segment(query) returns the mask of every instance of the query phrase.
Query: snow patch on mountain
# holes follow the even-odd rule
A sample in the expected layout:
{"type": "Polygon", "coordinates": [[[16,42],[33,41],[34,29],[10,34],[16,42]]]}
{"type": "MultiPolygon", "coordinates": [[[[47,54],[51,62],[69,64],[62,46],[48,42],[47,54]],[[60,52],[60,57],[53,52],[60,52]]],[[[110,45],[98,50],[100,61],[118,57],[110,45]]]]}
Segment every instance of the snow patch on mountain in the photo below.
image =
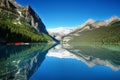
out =
{"type": "Polygon", "coordinates": [[[54,28],[48,29],[48,33],[52,36],[59,40],[61,40],[62,36],[64,36],[72,32],[74,30],[72,28],[66,27],[57,27],[59,28],[54,28]]]}
{"type": "Polygon", "coordinates": [[[102,26],[107,26],[111,23],[116,21],[120,21],[120,18],[117,16],[113,16],[109,18],[109,19],[101,21],[96,21],[92,19],[89,19],[84,23],[75,29],[77,30],[81,30],[88,29],[89,30],[90,29],[90,25],[95,28],[98,28],[102,26]]]}
{"type": "Polygon", "coordinates": [[[105,21],[108,25],[109,24],[114,21],[120,21],[120,18],[117,16],[112,16],[111,18],[105,21]]]}
{"type": "Polygon", "coordinates": [[[100,28],[102,26],[110,26],[112,23],[120,21],[120,18],[116,16],[113,16],[109,18],[110,19],[104,20],[96,21],[92,19],[89,19],[84,23],[74,29],[73,32],[69,33],[69,36],[65,36],[62,41],[64,41],[66,43],[70,41],[70,40],[74,38],[71,37],[76,36],[80,36],[81,34],[81,32],[94,29],[95,28],[100,28]]]}
{"type": "Polygon", "coordinates": [[[76,30],[79,29],[81,29],[86,26],[90,24],[96,23],[94,22],[96,21],[92,19],[88,19],[86,22],[80,25],[76,28],[76,30]]]}

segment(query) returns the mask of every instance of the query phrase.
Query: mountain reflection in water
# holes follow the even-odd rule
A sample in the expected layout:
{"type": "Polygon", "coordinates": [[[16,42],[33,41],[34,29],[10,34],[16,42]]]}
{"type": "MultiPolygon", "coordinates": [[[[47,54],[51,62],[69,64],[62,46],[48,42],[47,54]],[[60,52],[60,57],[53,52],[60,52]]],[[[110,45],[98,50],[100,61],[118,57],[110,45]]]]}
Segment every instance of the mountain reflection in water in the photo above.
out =
{"type": "Polygon", "coordinates": [[[29,45],[21,45],[17,46],[13,45],[7,45],[3,47],[1,47],[0,52],[0,79],[5,80],[18,80],[16,79],[23,80],[28,80],[32,75],[38,68],[41,64],[42,62],[45,58],[45,56],[50,48],[54,47],[53,46],[52,44],[43,44],[45,43],[37,44],[32,43],[29,45]]]}
{"type": "Polygon", "coordinates": [[[31,76],[30,80],[120,80],[120,76],[119,78],[120,73],[119,54],[120,56],[119,47],[120,46],[100,45],[68,45],[67,43],[67,47],[65,44],[60,44],[49,50],[47,54],[45,59],[42,64],[35,73],[31,76]]]}
{"type": "Polygon", "coordinates": [[[24,45],[18,46],[12,45],[8,45],[0,48],[0,79],[5,80],[17,80],[15,79],[24,80],[120,80],[119,76],[117,75],[120,75],[120,46],[118,45],[76,45],[60,44],[56,46],[57,45],[49,44],[39,44],[35,43],[37,44],[24,45]]]}
{"type": "Polygon", "coordinates": [[[66,44],[63,44],[65,49],[69,51],[71,53],[77,56],[76,60],[77,59],[80,60],[86,64],[90,67],[92,67],[96,65],[100,65],[110,67],[112,70],[117,71],[120,69],[120,45],[68,45],[68,43],[66,47],[66,44]]]}

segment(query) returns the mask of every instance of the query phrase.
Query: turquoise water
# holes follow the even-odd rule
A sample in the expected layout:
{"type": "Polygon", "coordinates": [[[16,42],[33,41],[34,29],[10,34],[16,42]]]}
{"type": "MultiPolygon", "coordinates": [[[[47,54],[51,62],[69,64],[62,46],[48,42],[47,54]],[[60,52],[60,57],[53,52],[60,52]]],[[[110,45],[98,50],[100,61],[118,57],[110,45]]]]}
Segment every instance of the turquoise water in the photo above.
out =
{"type": "Polygon", "coordinates": [[[49,44],[32,44],[28,45],[23,45],[17,46],[13,45],[1,46],[0,49],[0,80],[120,80],[119,74],[120,76],[120,55],[119,46],[115,46],[111,45],[107,46],[70,46],[57,45],[57,46],[49,44]]]}

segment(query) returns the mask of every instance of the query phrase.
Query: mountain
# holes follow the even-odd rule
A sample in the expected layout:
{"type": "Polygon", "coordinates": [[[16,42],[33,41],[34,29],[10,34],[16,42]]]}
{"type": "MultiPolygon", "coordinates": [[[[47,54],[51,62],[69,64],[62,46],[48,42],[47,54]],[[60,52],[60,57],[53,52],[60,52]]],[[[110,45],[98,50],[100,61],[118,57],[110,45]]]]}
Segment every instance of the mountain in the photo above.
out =
{"type": "Polygon", "coordinates": [[[83,25],[77,28],[75,29],[77,30],[75,30],[69,34],[63,37],[63,42],[79,42],[84,43],[88,42],[89,43],[93,42],[98,43],[104,43],[102,44],[107,43],[119,43],[120,41],[120,35],[119,37],[120,33],[119,31],[120,29],[120,18],[116,16],[111,17],[110,19],[103,21],[91,21],[91,23],[87,23],[87,22],[83,25]]]}
{"type": "Polygon", "coordinates": [[[28,23],[38,31],[40,32],[44,32],[47,33],[46,28],[45,30],[45,26],[39,17],[35,12],[30,6],[26,6],[24,7],[19,4],[14,1],[16,0],[1,0],[0,6],[5,9],[12,10],[10,11],[15,10],[14,12],[19,13],[20,16],[25,18],[28,23]]]}
{"type": "Polygon", "coordinates": [[[74,30],[72,28],[62,27],[58,27],[60,28],[56,28],[48,29],[48,32],[50,35],[58,40],[61,40],[62,37],[68,34],[74,30]]]}
{"type": "Polygon", "coordinates": [[[88,29],[89,30],[93,28],[98,28],[102,26],[108,26],[113,23],[117,21],[120,21],[120,18],[116,16],[113,16],[107,20],[102,20],[104,21],[99,20],[101,21],[96,21],[92,19],[89,19],[84,23],[75,29],[77,30],[73,31],[76,32],[78,29],[78,31],[81,30],[82,31],[88,29]]]}
{"type": "Polygon", "coordinates": [[[78,30],[84,28],[84,27],[89,25],[90,24],[95,23],[95,20],[91,19],[88,19],[87,21],[75,29],[78,30]]]}
{"type": "Polygon", "coordinates": [[[120,21],[120,18],[117,16],[113,16],[109,19],[104,21],[108,24],[106,25],[111,25],[109,24],[113,23],[117,21],[120,21]]]}
{"type": "Polygon", "coordinates": [[[14,0],[0,0],[0,16],[1,14],[0,19],[0,42],[16,42],[20,41],[25,42],[44,42],[53,41],[52,37],[49,35],[45,27],[45,26],[40,18],[33,9],[29,6],[22,6],[19,4],[14,0]]]}

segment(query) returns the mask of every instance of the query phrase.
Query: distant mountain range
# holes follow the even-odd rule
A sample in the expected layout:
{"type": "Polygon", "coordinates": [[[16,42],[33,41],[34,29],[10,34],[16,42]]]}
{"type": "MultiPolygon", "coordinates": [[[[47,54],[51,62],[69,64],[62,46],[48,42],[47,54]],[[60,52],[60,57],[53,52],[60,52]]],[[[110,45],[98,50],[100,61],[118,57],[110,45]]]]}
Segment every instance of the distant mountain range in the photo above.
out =
{"type": "Polygon", "coordinates": [[[85,23],[78,27],[73,30],[74,31],[70,33],[63,37],[63,42],[79,42],[84,43],[88,42],[89,43],[93,42],[98,43],[118,43],[120,42],[120,38],[119,34],[120,36],[120,30],[119,32],[120,28],[120,18],[116,16],[112,16],[110,19],[103,21],[95,21],[91,19],[87,20],[85,23]]]}
{"type": "Polygon", "coordinates": [[[22,42],[20,41],[25,42],[46,42],[53,41],[52,37],[49,35],[45,27],[45,26],[42,21],[33,9],[29,6],[22,6],[19,4],[14,0],[0,0],[0,43],[5,42],[22,42]]]}
{"type": "Polygon", "coordinates": [[[73,29],[65,27],[60,27],[58,28],[48,29],[48,33],[53,37],[59,40],[61,40],[62,36],[64,36],[70,33],[71,32],[73,32],[73,29]]]}
{"type": "Polygon", "coordinates": [[[94,29],[98,29],[99,28],[100,30],[101,26],[110,26],[115,23],[120,21],[120,18],[116,16],[112,16],[110,19],[101,21],[96,21],[92,19],[88,19],[86,22],[79,26],[74,28],[64,27],[60,27],[56,28],[48,29],[48,33],[53,37],[61,41],[62,41],[62,37],[63,38],[63,42],[70,42],[68,41],[73,39],[71,38],[74,38],[75,35],[77,39],[78,36],[82,37],[80,36],[81,34],[82,33],[86,31],[92,31],[94,29]]]}

